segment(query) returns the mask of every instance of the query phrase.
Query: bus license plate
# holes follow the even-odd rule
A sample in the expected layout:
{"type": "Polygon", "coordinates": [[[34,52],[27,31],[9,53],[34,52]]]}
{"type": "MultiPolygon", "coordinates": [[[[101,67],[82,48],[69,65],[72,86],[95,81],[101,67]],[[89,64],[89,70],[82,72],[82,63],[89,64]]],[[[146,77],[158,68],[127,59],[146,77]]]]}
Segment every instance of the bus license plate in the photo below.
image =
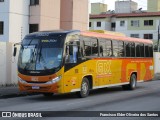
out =
{"type": "Polygon", "coordinates": [[[38,86],[32,86],[32,89],[36,90],[41,88],[38,86]]]}

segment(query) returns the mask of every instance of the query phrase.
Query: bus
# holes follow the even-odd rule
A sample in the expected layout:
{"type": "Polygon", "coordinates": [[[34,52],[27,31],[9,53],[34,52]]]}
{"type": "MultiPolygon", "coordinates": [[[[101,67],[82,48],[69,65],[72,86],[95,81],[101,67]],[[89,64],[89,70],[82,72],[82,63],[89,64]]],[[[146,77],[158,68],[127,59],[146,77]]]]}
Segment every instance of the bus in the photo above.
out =
{"type": "MultiPolygon", "coordinates": [[[[41,93],[45,96],[51,96],[54,94],[76,92],[79,97],[83,98],[89,95],[90,90],[95,89],[113,86],[122,86],[123,89],[128,90],[132,90],[136,88],[138,82],[141,82],[151,80],[153,77],[153,44],[151,40],[147,40],[143,39],[126,37],[100,33],[86,31],[72,30],[59,30],[55,31],[47,31],[37,32],[26,35],[21,44],[18,60],[18,83],[20,91],[23,91],[35,93],[41,93]]],[[[14,51],[14,57],[16,54],[16,45],[14,51]]]]}

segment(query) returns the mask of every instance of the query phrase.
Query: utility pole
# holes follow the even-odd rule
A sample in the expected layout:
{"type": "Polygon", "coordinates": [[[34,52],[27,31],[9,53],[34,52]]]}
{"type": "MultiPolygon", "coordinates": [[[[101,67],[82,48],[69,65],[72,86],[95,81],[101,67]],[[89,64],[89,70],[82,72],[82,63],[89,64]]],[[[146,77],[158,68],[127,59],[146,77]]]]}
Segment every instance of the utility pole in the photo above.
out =
{"type": "MultiPolygon", "coordinates": [[[[159,52],[159,39],[160,39],[160,30],[159,31],[160,23],[159,23],[159,25],[158,25],[158,41],[157,41],[157,52],[159,52]]],[[[160,22],[160,21],[159,21],[160,22]]]]}

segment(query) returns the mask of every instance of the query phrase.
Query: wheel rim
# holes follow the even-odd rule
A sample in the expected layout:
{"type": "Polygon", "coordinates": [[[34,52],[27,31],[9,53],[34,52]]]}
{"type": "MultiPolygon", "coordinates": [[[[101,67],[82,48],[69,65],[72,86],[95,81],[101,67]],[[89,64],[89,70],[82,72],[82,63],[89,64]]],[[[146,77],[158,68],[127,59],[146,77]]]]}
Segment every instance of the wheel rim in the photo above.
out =
{"type": "Polygon", "coordinates": [[[88,90],[88,84],[85,82],[83,82],[82,87],[82,92],[83,94],[87,94],[88,90]]]}

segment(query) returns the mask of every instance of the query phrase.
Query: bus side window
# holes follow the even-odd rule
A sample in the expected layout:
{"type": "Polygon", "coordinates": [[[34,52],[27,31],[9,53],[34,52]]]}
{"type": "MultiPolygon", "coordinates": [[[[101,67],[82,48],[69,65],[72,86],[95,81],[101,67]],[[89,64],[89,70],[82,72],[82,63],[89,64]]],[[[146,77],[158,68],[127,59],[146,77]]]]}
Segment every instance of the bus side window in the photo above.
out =
{"type": "Polygon", "coordinates": [[[111,40],[104,39],[100,39],[99,41],[100,47],[100,57],[111,57],[112,53],[111,42],[111,40]]]}
{"type": "Polygon", "coordinates": [[[126,57],[131,57],[131,43],[125,43],[125,45],[126,57]]]}
{"type": "Polygon", "coordinates": [[[149,47],[148,45],[145,45],[145,57],[149,57],[150,56],[149,47]]]}
{"type": "Polygon", "coordinates": [[[150,52],[149,57],[153,57],[153,45],[149,45],[149,54],[150,52]]]}
{"type": "Polygon", "coordinates": [[[120,41],[118,43],[118,56],[120,57],[124,57],[125,56],[124,47],[124,42],[120,41]]]}
{"type": "Polygon", "coordinates": [[[136,57],[140,57],[141,56],[140,51],[140,46],[138,42],[136,45],[136,57]]]}
{"type": "Polygon", "coordinates": [[[91,57],[95,56],[98,56],[98,46],[97,39],[95,38],[84,37],[83,39],[84,41],[84,47],[85,51],[84,49],[85,56],[93,56],[91,57]]]}
{"type": "Polygon", "coordinates": [[[118,57],[119,52],[118,49],[119,51],[118,46],[118,41],[113,40],[112,42],[113,46],[113,57],[118,57]]]}

